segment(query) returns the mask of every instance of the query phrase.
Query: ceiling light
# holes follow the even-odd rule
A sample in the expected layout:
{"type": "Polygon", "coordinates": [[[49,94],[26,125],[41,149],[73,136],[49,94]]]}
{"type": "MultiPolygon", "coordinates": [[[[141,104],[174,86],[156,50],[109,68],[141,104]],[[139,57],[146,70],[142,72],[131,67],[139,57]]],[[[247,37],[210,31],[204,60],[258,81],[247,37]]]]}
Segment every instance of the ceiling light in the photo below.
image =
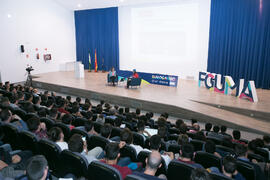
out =
{"type": "Polygon", "coordinates": [[[81,4],[79,4],[76,6],[80,8],[81,6],[81,4]]]}
{"type": "Polygon", "coordinates": [[[7,17],[10,18],[12,17],[11,14],[7,14],[7,17]]]}

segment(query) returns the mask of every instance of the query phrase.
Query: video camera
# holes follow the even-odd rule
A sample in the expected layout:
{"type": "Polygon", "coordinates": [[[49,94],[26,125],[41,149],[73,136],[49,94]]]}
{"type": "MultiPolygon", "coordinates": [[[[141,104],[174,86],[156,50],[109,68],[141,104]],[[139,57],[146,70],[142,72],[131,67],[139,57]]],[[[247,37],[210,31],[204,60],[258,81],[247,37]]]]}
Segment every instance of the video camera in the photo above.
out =
{"type": "Polygon", "coordinates": [[[32,67],[33,66],[27,66],[26,70],[28,73],[29,75],[30,73],[30,72],[34,70],[32,67]]]}

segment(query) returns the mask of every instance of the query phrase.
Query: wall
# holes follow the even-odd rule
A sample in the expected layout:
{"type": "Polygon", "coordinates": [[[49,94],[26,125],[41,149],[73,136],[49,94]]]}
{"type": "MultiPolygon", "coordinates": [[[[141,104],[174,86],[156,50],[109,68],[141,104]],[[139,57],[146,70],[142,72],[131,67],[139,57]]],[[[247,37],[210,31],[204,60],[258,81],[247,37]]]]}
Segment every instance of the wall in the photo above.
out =
{"type": "Polygon", "coordinates": [[[209,27],[210,17],[210,0],[193,0],[185,1],[181,1],[143,5],[129,6],[119,7],[119,22],[120,70],[129,70],[136,69],[140,72],[157,73],[175,75],[177,75],[181,78],[193,78],[197,80],[198,72],[206,70],[208,50],[209,27]]]}
{"type": "Polygon", "coordinates": [[[59,71],[59,65],[68,62],[76,60],[75,28],[74,21],[74,15],[73,11],[64,8],[56,3],[52,0],[0,0],[0,20],[1,24],[0,39],[0,68],[2,81],[20,82],[26,80],[25,72],[25,68],[28,64],[32,65],[35,70],[33,74],[43,73],[48,72],[59,71]],[[43,59],[43,53],[46,53],[45,48],[47,48],[47,53],[52,54],[52,61],[45,62],[43,59]],[[25,53],[20,53],[20,46],[22,43],[25,47],[25,53]],[[40,59],[36,60],[36,53],[40,52],[40,59]],[[29,58],[26,58],[26,54],[29,54],[29,58]],[[37,47],[39,51],[35,51],[37,47]]]}

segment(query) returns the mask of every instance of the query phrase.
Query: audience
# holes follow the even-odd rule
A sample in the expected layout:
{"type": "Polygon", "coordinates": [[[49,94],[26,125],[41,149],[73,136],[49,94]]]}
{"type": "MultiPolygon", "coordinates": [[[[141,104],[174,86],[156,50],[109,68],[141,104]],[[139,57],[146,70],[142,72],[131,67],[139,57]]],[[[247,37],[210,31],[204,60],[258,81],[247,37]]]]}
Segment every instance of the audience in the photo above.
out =
{"type": "Polygon", "coordinates": [[[61,149],[62,150],[68,149],[68,145],[64,140],[64,135],[62,129],[58,127],[54,127],[50,129],[48,133],[48,135],[49,139],[57,144],[61,149]]]}
{"type": "Polygon", "coordinates": [[[35,117],[33,117],[27,120],[27,125],[29,129],[29,131],[30,131],[37,135],[37,137],[42,138],[48,138],[47,133],[46,125],[45,123],[41,123],[39,118],[35,117]]]}
{"type": "Polygon", "coordinates": [[[180,154],[180,156],[178,160],[185,163],[189,164],[195,167],[196,168],[204,168],[201,165],[196,163],[192,160],[194,155],[194,148],[192,144],[188,143],[185,144],[184,143],[181,147],[180,154]]]}

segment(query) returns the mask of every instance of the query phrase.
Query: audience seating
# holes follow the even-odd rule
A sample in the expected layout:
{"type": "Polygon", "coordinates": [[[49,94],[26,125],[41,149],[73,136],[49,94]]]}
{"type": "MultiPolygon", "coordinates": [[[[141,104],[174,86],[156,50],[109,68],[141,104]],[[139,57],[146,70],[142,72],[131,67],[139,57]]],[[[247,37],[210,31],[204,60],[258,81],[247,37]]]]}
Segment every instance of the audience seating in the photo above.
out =
{"type": "Polygon", "coordinates": [[[136,175],[134,174],[129,174],[131,175],[127,175],[125,179],[126,180],[148,180],[144,178],[136,175]]]}
{"type": "Polygon", "coordinates": [[[193,144],[195,152],[196,151],[202,151],[204,146],[205,142],[200,140],[193,139],[189,142],[192,144],[193,144]]]}
{"type": "Polygon", "coordinates": [[[181,162],[177,160],[172,160],[169,165],[168,168],[167,178],[170,180],[180,180],[178,179],[185,180],[190,180],[190,177],[192,170],[196,169],[194,167],[188,164],[181,162]]]}
{"type": "Polygon", "coordinates": [[[265,158],[258,154],[250,153],[248,153],[248,158],[251,162],[254,158],[257,162],[265,162],[265,158]]]}
{"type": "Polygon", "coordinates": [[[93,122],[95,131],[98,133],[100,133],[100,130],[103,125],[103,124],[97,122],[93,122]]]}
{"type": "Polygon", "coordinates": [[[40,118],[40,122],[44,122],[46,125],[47,130],[49,130],[54,126],[55,122],[51,119],[44,117],[42,118],[40,118]]]}
{"type": "Polygon", "coordinates": [[[25,121],[26,121],[31,118],[33,117],[38,118],[39,118],[39,116],[33,113],[27,113],[25,116],[25,121]]]}
{"type": "Polygon", "coordinates": [[[177,134],[170,134],[168,138],[168,140],[173,140],[177,142],[178,141],[179,135],[177,134]]]}
{"type": "Polygon", "coordinates": [[[269,162],[269,152],[267,150],[259,148],[258,147],[255,151],[255,153],[263,157],[265,161],[265,162],[269,162]]]}
{"type": "Polygon", "coordinates": [[[113,167],[104,163],[98,161],[94,161],[89,165],[88,170],[88,174],[87,176],[89,180],[98,180],[96,179],[105,180],[122,180],[122,179],[121,175],[119,171],[113,167]]]}
{"type": "Polygon", "coordinates": [[[205,168],[216,167],[220,169],[221,171],[221,159],[213,154],[208,153],[203,151],[197,151],[194,159],[196,163],[200,164],[205,168]]]}
{"type": "Polygon", "coordinates": [[[207,140],[211,140],[217,145],[221,145],[223,140],[218,138],[212,137],[207,136],[207,138],[206,136],[207,140]]]}
{"type": "Polygon", "coordinates": [[[105,147],[109,142],[109,140],[103,137],[99,136],[91,135],[93,136],[91,136],[88,138],[87,139],[88,150],[90,150],[96,147],[102,147],[100,148],[105,149],[105,147]]]}
{"type": "Polygon", "coordinates": [[[133,132],[133,143],[136,145],[141,145],[139,146],[144,147],[145,145],[144,139],[143,135],[139,134],[140,133],[133,132]]]}
{"type": "Polygon", "coordinates": [[[20,149],[20,141],[18,139],[18,132],[19,132],[17,128],[14,125],[10,124],[4,124],[3,123],[2,128],[4,135],[2,141],[7,144],[7,143],[11,145],[12,149],[15,150],[20,149]]]}
{"type": "Polygon", "coordinates": [[[176,144],[171,144],[170,146],[169,144],[168,151],[169,152],[173,152],[174,154],[179,153],[180,153],[181,146],[176,144]]]}
{"type": "Polygon", "coordinates": [[[21,131],[19,134],[19,138],[21,143],[19,144],[21,145],[20,149],[23,150],[28,150],[32,151],[33,154],[38,154],[39,150],[37,145],[38,141],[38,137],[33,133],[28,131],[21,131]]]}
{"type": "MultiPolygon", "coordinates": [[[[113,83],[109,76],[109,73],[107,76],[107,82],[108,84],[112,84],[113,83]]],[[[118,75],[116,75],[115,83],[118,84],[118,75]]]]}
{"type": "Polygon", "coordinates": [[[72,125],[76,127],[80,126],[84,126],[85,124],[88,120],[84,118],[79,117],[75,119],[72,123],[72,125]]]}
{"type": "Polygon", "coordinates": [[[61,152],[60,157],[60,162],[59,167],[56,168],[60,170],[60,176],[63,177],[66,175],[71,173],[77,177],[87,177],[88,163],[88,162],[85,158],[85,157],[80,154],[75,152],[71,152],[70,150],[65,150],[61,152]]]}
{"type": "Polygon", "coordinates": [[[111,137],[119,136],[120,137],[121,132],[124,130],[121,129],[116,127],[112,127],[111,137]]]}
{"type": "Polygon", "coordinates": [[[124,147],[120,149],[121,158],[122,157],[130,157],[131,161],[133,162],[137,162],[137,157],[136,150],[132,147],[129,145],[125,145],[124,147]]]}
{"type": "Polygon", "coordinates": [[[255,170],[253,166],[249,164],[239,160],[237,160],[237,171],[241,173],[245,178],[247,180],[255,180],[255,170]]]}
{"type": "Polygon", "coordinates": [[[233,180],[233,179],[222,175],[216,174],[218,173],[210,173],[210,176],[212,180],[233,180]]]}
{"type": "Polygon", "coordinates": [[[219,151],[221,151],[225,153],[226,154],[221,154],[220,152],[220,155],[225,157],[226,155],[230,155],[235,156],[236,155],[234,149],[229,148],[225,146],[220,145],[216,145],[216,150],[219,154],[219,151]]]}
{"type": "Polygon", "coordinates": [[[74,128],[71,130],[70,137],[73,137],[71,136],[75,134],[79,134],[83,137],[87,137],[86,138],[89,136],[87,132],[83,130],[76,128],[74,128]]]}
{"type": "Polygon", "coordinates": [[[179,135],[180,133],[180,131],[176,128],[169,128],[169,133],[171,134],[175,134],[179,135]]]}
{"type": "Polygon", "coordinates": [[[45,156],[48,162],[50,168],[54,173],[55,174],[59,173],[60,169],[56,169],[59,168],[60,164],[59,164],[61,160],[59,159],[60,157],[61,150],[59,146],[55,143],[49,140],[44,139],[40,139],[42,140],[39,140],[38,145],[39,153],[45,156]]]}
{"type": "Polygon", "coordinates": [[[56,123],[52,126],[54,127],[58,127],[62,129],[64,135],[64,139],[67,143],[70,137],[70,133],[71,133],[70,129],[66,124],[60,123],[56,123]]]}
{"type": "Polygon", "coordinates": [[[22,117],[22,120],[26,121],[26,114],[27,114],[24,110],[20,109],[14,109],[14,114],[18,115],[21,119],[22,117]]]}

